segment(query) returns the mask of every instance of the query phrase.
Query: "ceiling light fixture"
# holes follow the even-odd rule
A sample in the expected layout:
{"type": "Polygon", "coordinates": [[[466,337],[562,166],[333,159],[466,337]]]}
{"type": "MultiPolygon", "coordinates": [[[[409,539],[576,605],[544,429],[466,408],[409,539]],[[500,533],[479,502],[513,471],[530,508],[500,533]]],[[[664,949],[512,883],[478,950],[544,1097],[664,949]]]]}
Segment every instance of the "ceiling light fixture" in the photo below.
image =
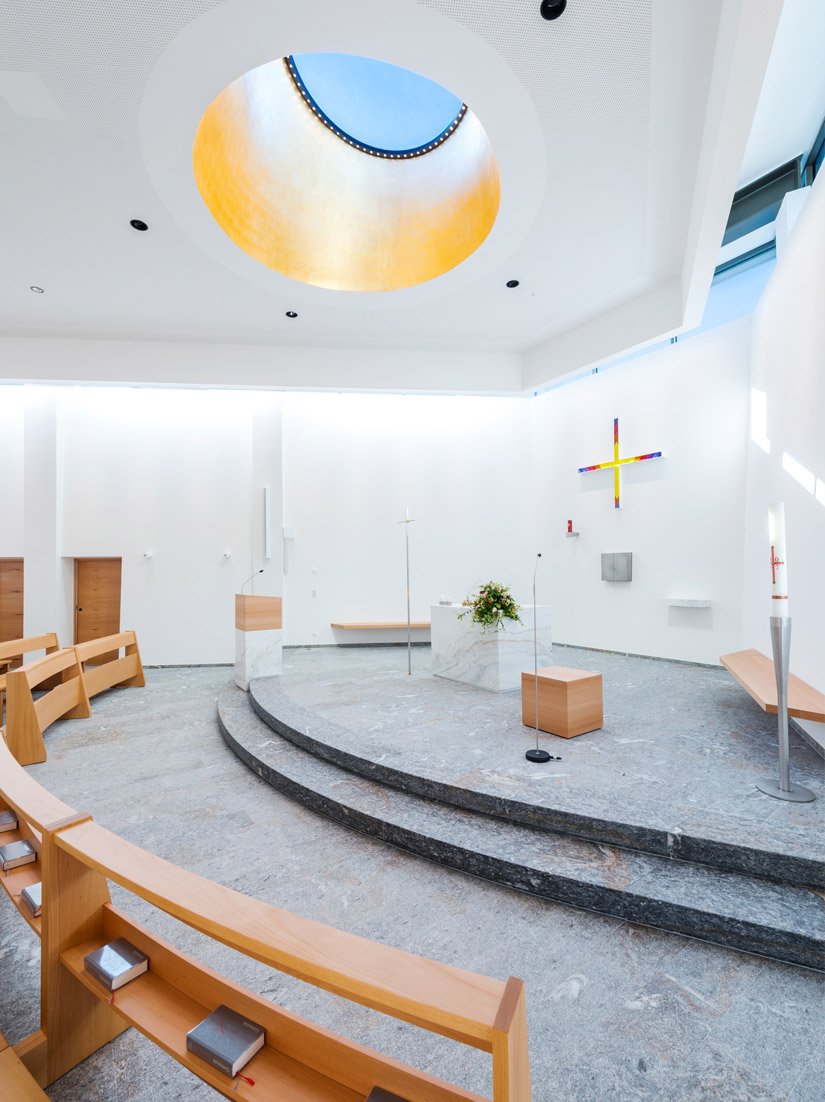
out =
{"type": "Polygon", "coordinates": [[[40,294],[45,293],[43,288],[35,285],[31,285],[30,288],[31,291],[40,294]]]}
{"type": "Polygon", "coordinates": [[[296,312],[292,310],[288,310],[290,311],[286,311],[286,317],[293,319],[297,318],[298,316],[297,312],[296,312]]]}
{"type": "Polygon", "coordinates": [[[518,287],[520,281],[516,279],[511,279],[506,282],[506,287],[512,289],[518,287]]]}
{"type": "Polygon", "coordinates": [[[556,19],[564,13],[567,5],[567,0],[542,0],[540,7],[540,15],[546,20],[551,21],[556,19]]]}
{"type": "Polygon", "coordinates": [[[148,230],[148,224],[143,221],[139,219],[133,219],[129,221],[131,227],[138,231],[144,231],[148,230]]]}

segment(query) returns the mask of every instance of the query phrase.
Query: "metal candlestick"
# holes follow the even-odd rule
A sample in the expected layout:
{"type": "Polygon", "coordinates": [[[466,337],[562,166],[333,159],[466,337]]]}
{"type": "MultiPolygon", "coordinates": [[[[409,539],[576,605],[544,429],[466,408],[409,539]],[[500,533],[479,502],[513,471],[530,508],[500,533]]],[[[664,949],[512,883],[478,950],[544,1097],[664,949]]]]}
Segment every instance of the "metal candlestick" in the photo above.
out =
{"type": "Polygon", "coordinates": [[[757,782],[757,788],[769,796],[791,802],[809,802],[815,800],[815,794],[804,786],[790,783],[789,772],[788,686],[790,641],[791,637],[791,617],[770,617],[771,638],[777,689],[778,744],[779,750],[779,782],[770,780],[757,782]]]}
{"type": "Polygon", "coordinates": [[[412,674],[411,665],[411,604],[410,571],[409,532],[409,524],[414,523],[414,519],[409,517],[409,507],[405,507],[405,519],[400,523],[405,525],[405,532],[406,570],[406,592],[407,614],[407,643],[408,665],[408,675],[412,674]]]}

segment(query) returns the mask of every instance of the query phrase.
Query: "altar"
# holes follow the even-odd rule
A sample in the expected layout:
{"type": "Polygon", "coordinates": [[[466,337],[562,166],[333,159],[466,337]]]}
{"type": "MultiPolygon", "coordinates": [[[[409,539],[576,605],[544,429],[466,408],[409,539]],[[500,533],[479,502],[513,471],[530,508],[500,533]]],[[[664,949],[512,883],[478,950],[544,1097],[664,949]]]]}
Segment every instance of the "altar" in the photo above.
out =
{"type": "MultiPolygon", "coordinates": [[[[471,620],[472,610],[460,605],[434,605],[431,609],[432,671],[434,675],[498,692],[520,689],[522,672],[534,670],[534,622],[532,605],[521,608],[521,623],[505,619],[503,630],[485,629],[471,620]]],[[[552,664],[552,653],[549,606],[537,606],[536,613],[539,667],[552,664]]]]}

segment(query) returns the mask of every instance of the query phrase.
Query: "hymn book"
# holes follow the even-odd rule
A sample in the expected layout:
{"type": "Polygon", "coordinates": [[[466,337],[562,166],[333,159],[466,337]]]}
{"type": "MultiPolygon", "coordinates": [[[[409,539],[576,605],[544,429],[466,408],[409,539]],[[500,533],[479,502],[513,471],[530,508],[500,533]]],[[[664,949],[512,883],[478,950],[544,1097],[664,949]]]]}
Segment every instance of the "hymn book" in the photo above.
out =
{"type": "Polygon", "coordinates": [[[40,916],[42,909],[42,884],[38,881],[37,883],[24,887],[20,897],[22,902],[33,917],[40,916]]]}
{"type": "Polygon", "coordinates": [[[37,858],[37,854],[33,846],[27,841],[16,841],[0,847],[0,865],[4,872],[19,866],[34,862],[37,858]]]}
{"type": "Polygon", "coordinates": [[[227,1076],[234,1077],[265,1044],[265,1031],[262,1026],[245,1018],[225,1005],[221,1005],[188,1033],[186,1038],[187,1050],[204,1060],[227,1076]]]}
{"type": "Polygon", "coordinates": [[[109,991],[115,991],[148,970],[148,957],[124,938],[119,938],[86,955],[83,966],[109,991]]]}
{"type": "Polygon", "coordinates": [[[16,814],[10,810],[0,810],[0,833],[16,830],[18,826],[18,820],[16,814]]]}

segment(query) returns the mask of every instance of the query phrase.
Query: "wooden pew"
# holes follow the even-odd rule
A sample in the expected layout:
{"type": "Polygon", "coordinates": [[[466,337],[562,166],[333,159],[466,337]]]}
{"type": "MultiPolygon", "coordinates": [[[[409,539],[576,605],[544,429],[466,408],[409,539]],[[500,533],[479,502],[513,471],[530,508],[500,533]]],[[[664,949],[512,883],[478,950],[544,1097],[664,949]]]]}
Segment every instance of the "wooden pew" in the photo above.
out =
{"type": "Polygon", "coordinates": [[[89,717],[91,712],[82,669],[74,648],[57,651],[7,674],[7,701],[5,735],[7,745],[19,763],[25,765],[46,761],[43,733],[56,719],[89,717]],[[54,678],[59,678],[57,685],[36,699],[32,692],[54,678]]]}
{"type": "Polygon", "coordinates": [[[48,1102],[48,1097],[32,1076],[19,1057],[14,1047],[8,1045],[2,1033],[0,1033],[0,1102],[48,1102]]]}
{"type": "Polygon", "coordinates": [[[5,696],[7,673],[18,660],[35,651],[43,650],[48,654],[60,649],[56,633],[47,633],[39,636],[0,642],[0,722],[2,722],[5,696]]]}
{"type": "Polygon", "coordinates": [[[0,800],[16,810],[24,829],[40,837],[38,866],[43,886],[43,912],[41,920],[41,1028],[16,1046],[17,1055],[42,1086],[49,1085],[131,1025],[225,1097],[258,1102],[281,1102],[292,1097],[307,1102],[361,1102],[375,1085],[412,1102],[488,1102],[483,1097],[337,1035],[240,986],[172,946],[110,904],[109,879],[166,913],[229,947],[281,971],[352,1001],[489,1053],[492,1058],[492,1102],[531,1102],[524,990],[521,980],[499,981],[364,939],[266,904],[176,866],[115,835],[57,800],[21,768],[0,740],[0,800]],[[243,1071],[256,1085],[229,1079],[186,1051],[185,1033],[222,1002],[266,1027],[266,1044],[243,1071]],[[84,955],[116,937],[126,937],[151,957],[149,971],[118,991],[114,1000],[83,968],[84,955]]]}
{"type": "MultiPolygon", "coordinates": [[[[721,656],[720,661],[725,668],[766,713],[776,714],[778,709],[774,662],[755,648],[721,656]]],[[[788,680],[788,713],[790,717],[825,722],[825,695],[791,673],[788,680]]]]}
{"type": "Polygon", "coordinates": [[[75,645],[74,649],[82,670],[89,698],[116,685],[145,687],[145,678],[135,632],[127,631],[118,634],[75,645]],[[94,661],[102,656],[104,660],[99,665],[94,661]],[[124,649],[124,656],[118,657],[119,649],[124,649]]]}

